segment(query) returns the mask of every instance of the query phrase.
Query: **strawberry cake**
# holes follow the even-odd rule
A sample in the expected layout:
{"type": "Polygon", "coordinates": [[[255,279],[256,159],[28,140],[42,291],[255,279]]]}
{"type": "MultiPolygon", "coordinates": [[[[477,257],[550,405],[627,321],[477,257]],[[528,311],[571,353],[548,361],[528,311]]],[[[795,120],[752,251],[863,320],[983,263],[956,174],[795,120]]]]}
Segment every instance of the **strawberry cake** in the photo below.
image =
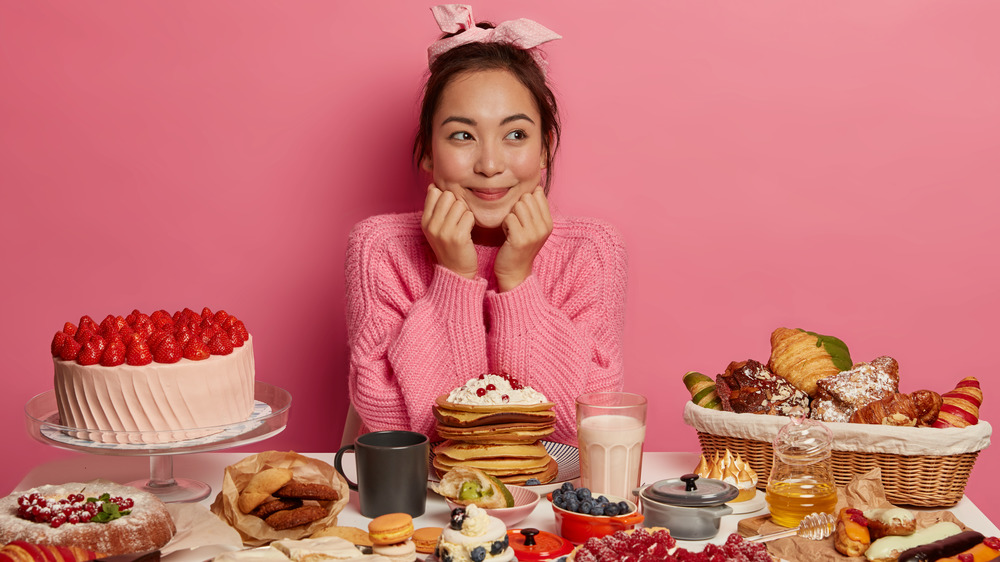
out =
{"type": "Polygon", "coordinates": [[[98,442],[123,443],[164,443],[205,436],[222,431],[221,426],[248,420],[254,409],[254,363],[252,339],[242,321],[222,310],[214,312],[205,307],[200,314],[189,308],[170,314],[162,309],[148,315],[136,310],[124,317],[109,315],[98,325],[90,316],[83,316],[77,325],[69,322],[53,337],[51,349],[54,365],[54,389],[61,425],[94,431],[79,432],[76,437],[98,442]]]}

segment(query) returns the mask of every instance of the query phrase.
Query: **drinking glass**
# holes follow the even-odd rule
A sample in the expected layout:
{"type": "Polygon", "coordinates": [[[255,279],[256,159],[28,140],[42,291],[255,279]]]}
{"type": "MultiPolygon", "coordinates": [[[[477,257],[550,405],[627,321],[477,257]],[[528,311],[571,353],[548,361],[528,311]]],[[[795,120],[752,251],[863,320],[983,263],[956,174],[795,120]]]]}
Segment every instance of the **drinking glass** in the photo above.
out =
{"type": "Polygon", "coordinates": [[[640,484],[642,452],[645,435],[647,400],[643,395],[623,392],[595,392],[581,395],[576,400],[576,409],[581,475],[581,486],[589,488],[595,497],[599,494],[612,495],[624,499],[632,499],[633,492],[640,484]]]}

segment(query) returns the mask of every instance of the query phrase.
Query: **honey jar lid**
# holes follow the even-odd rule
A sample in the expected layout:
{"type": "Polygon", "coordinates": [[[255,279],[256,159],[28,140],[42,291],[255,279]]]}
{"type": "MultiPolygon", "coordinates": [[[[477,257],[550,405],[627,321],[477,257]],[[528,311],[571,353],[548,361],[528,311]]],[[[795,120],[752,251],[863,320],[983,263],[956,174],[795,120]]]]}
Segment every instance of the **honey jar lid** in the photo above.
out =
{"type": "Polygon", "coordinates": [[[515,552],[518,561],[527,562],[553,559],[570,553],[574,548],[573,544],[564,538],[549,532],[543,531],[533,528],[507,530],[508,538],[510,546],[515,552]]]}

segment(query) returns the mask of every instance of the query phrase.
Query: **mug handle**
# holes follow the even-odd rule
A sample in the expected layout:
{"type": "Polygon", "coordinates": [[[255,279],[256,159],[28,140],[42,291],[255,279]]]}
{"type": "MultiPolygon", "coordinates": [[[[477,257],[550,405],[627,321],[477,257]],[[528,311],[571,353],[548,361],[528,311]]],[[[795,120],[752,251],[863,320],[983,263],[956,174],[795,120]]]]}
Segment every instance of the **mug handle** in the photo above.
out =
{"type": "Polygon", "coordinates": [[[353,443],[340,448],[336,454],[334,461],[334,466],[337,472],[340,473],[348,484],[350,490],[358,491],[358,485],[349,479],[344,472],[342,465],[342,457],[346,451],[351,450],[356,453],[355,446],[353,443]]]}

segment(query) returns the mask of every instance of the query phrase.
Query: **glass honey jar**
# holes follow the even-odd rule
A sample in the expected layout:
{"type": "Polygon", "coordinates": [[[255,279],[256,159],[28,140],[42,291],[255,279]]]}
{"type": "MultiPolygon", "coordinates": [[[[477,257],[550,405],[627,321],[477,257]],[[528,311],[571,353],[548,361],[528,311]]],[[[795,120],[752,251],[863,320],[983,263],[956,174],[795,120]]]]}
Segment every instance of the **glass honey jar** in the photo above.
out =
{"type": "Polygon", "coordinates": [[[765,497],[773,520],[776,524],[788,527],[797,527],[803,518],[812,513],[834,513],[837,502],[837,490],[833,475],[831,458],[833,438],[833,432],[822,423],[806,418],[803,410],[797,408],[791,415],[791,420],[778,433],[773,442],[774,457],[765,497]]]}

